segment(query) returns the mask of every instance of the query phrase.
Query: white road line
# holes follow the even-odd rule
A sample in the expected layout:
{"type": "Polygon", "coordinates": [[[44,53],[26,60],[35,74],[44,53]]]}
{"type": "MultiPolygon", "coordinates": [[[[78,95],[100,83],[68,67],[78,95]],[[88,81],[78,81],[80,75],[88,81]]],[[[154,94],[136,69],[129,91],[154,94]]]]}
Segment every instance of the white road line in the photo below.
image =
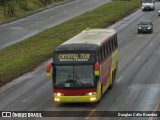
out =
{"type": "Polygon", "coordinates": [[[138,56],[135,60],[136,61],[138,61],[141,57],[142,56],[138,56]]]}
{"type": "Polygon", "coordinates": [[[84,119],[87,120],[88,120],[95,110],[96,109],[92,109],[88,116],[84,119]]]}
{"type": "Polygon", "coordinates": [[[52,18],[55,16],[50,16],[52,18]]]}
{"type": "Polygon", "coordinates": [[[116,79],[116,83],[119,83],[123,78],[123,76],[121,76],[117,81],[116,79]]]}

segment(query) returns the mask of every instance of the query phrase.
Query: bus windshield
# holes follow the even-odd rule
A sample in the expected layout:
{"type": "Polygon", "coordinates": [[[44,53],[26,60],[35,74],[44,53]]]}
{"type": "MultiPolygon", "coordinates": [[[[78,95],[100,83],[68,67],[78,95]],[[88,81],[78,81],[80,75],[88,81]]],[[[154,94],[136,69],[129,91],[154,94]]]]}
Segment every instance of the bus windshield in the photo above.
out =
{"type": "Polygon", "coordinates": [[[54,85],[56,87],[64,88],[68,88],[85,87],[93,87],[94,85],[93,67],[93,66],[94,65],[86,65],[82,66],[56,66],[56,79],[54,85]]]}

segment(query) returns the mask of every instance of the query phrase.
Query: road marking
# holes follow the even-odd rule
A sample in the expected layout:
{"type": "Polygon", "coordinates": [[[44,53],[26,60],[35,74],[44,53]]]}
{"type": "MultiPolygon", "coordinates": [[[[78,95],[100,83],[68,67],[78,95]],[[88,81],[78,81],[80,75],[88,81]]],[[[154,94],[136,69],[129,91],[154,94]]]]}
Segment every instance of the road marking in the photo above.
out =
{"type": "Polygon", "coordinates": [[[115,82],[118,83],[123,79],[123,76],[122,76],[115,82]]]}
{"type": "Polygon", "coordinates": [[[88,116],[84,119],[87,120],[88,120],[93,113],[94,113],[95,109],[92,109],[88,116]]]}
{"type": "Polygon", "coordinates": [[[150,48],[153,44],[153,42],[152,42],[149,44],[150,48]]]}
{"type": "Polygon", "coordinates": [[[55,16],[50,16],[52,18],[55,16]]]}
{"type": "Polygon", "coordinates": [[[142,56],[138,56],[135,61],[138,61],[141,57],[142,56]]]}

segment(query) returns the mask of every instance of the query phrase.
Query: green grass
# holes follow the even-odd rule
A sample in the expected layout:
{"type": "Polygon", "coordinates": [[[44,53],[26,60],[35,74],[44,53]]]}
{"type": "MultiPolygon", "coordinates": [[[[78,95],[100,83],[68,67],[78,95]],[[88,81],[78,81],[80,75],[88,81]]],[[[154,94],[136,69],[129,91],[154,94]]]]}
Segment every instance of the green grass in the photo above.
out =
{"type": "MultiPolygon", "coordinates": [[[[20,0],[22,1],[18,0],[17,1],[15,0],[9,0],[11,1],[5,3],[8,5],[10,4],[13,5],[14,9],[14,15],[10,14],[12,15],[6,15],[4,14],[4,10],[8,11],[8,7],[5,8],[4,6],[0,5],[0,23],[9,22],[13,20],[19,19],[20,18],[31,14],[35,12],[36,9],[37,11],[37,9],[45,7],[47,5],[45,5],[41,2],[39,1],[41,0],[26,0],[27,2],[27,10],[25,10],[21,8],[20,7],[20,3],[18,3],[25,0],[20,0]]],[[[51,0],[52,3],[50,4],[54,4],[62,1],[66,1],[64,0],[51,0]]]]}
{"type": "Polygon", "coordinates": [[[77,34],[86,28],[104,28],[116,22],[116,21],[129,14],[136,8],[140,6],[140,1],[138,0],[133,0],[129,2],[124,2],[120,1],[112,2],[108,4],[102,6],[94,10],[88,12],[84,14],[62,24],[52,28],[46,30],[34,36],[23,41],[10,46],[0,51],[0,86],[1,86],[15,78],[31,70],[39,64],[47,59],[52,57],[52,54],[55,48],[59,45],[77,34]]]}

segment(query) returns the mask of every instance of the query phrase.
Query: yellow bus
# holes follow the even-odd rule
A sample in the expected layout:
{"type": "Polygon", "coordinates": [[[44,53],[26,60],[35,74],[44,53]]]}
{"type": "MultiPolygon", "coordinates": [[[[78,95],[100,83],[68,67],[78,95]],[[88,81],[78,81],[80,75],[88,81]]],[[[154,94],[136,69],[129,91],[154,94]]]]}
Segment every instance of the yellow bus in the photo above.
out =
{"type": "Polygon", "coordinates": [[[53,63],[49,64],[46,71],[47,76],[50,76],[50,72],[52,74],[53,88],[53,94],[55,102],[98,102],[107,89],[112,87],[113,82],[118,72],[118,53],[117,32],[113,29],[88,29],[90,30],[85,30],[80,33],[62,44],[55,49],[53,56],[53,63]]]}

